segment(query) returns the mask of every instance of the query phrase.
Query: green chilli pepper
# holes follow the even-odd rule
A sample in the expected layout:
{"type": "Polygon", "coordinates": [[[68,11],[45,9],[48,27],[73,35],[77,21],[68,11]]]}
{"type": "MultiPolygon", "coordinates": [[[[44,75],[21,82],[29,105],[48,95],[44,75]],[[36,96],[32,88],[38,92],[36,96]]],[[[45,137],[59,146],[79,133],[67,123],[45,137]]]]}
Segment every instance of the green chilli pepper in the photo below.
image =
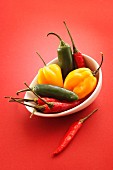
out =
{"type": "Polygon", "coordinates": [[[60,66],[62,71],[63,79],[65,79],[65,78],[69,72],[73,70],[74,69],[74,65],[73,60],[72,53],[70,45],[69,45],[62,40],[60,36],[55,33],[51,32],[47,34],[47,36],[51,34],[52,34],[58,37],[60,41],[60,44],[57,50],[58,55],[58,59],[59,65],[60,66]]]}
{"type": "Polygon", "coordinates": [[[37,84],[32,88],[30,88],[25,82],[25,85],[29,88],[25,89],[24,89],[17,91],[16,95],[17,93],[17,95],[22,92],[31,91],[39,98],[40,96],[43,97],[47,97],[54,98],[60,100],[62,100],[71,101],[69,102],[73,101],[78,100],[78,96],[73,92],[69,90],[62,88],[61,87],[47,84],[37,84]]]}

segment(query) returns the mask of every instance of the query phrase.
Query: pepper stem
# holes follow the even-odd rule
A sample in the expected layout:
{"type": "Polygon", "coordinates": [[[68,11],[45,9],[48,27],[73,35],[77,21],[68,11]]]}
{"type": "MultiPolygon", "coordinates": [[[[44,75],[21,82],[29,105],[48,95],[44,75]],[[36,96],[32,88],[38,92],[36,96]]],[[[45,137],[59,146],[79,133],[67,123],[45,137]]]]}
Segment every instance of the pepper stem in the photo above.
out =
{"type": "Polygon", "coordinates": [[[31,108],[37,109],[37,107],[35,106],[29,105],[21,102],[21,101],[14,99],[16,98],[11,97],[9,98],[16,102],[26,106],[33,107],[31,108]]]}
{"type": "Polygon", "coordinates": [[[28,88],[27,89],[23,89],[16,92],[17,95],[19,95],[19,93],[29,91],[31,90],[28,88]]]}
{"type": "Polygon", "coordinates": [[[74,53],[78,52],[77,48],[75,46],[73,39],[69,30],[65,21],[63,22],[66,28],[68,33],[71,40],[73,49],[73,53],[74,53]]]}
{"type": "Polygon", "coordinates": [[[5,98],[8,98],[12,99],[8,101],[11,102],[13,101],[21,104],[24,105],[34,108],[33,112],[31,113],[30,118],[32,118],[32,116],[33,116],[35,111],[37,108],[37,107],[23,103],[21,102],[26,101],[27,103],[27,100],[31,100],[30,101],[33,99],[27,99],[18,98],[14,98],[9,96],[5,96],[5,98]]]}
{"type": "Polygon", "coordinates": [[[30,116],[31,119],[32,117],[33,116],[35,111],[37,110],[33,109],[33,111],[30,116]]]}
{"type": "Polygon", "coordinates": [[[38,54],[38,55],[46,67],[46,64],[42,57],[41,56],[37,51],[36,54],[38,54]]]}
{"type": "Polygon", "coordinates": [[[89,114],[85,117],[79,120],[79,122],[83,123],[84,121],[88,119],[91,115],[97,111],[99,109],[96,109],[94,110],[89,114]]]}
{"type": "Polygon", "coordinates": [[[53,35],[57,36],[60,41],[62,46],[66,45],[65,44],[64,42],[59,35],[53,32],[51,32],[47,34],[47,36],[52,34],[53,35]]]}
{"type": "Polygon", "coordinates": [[[98,72],[102,65],[103,61],[103,53],[101,51],[101,58],[102,56],[101,62],[97,70],[96,70],[92,72],[93,76],[95,76],[98,72]]]}
{"type": "Polygon", "coordinates": [[[45,103],[51,108],[52,106],[52,104],[48,102],[47,102],[43,99],[37,94],[33,91],[33,89],[28,86],[26,82],[24,84],[29,88],[21,90],[20,90],[16,92],[17,95],[22,92],[28,91],[32,91],[35,96],[36,96],[45,103]]]}
{"type": "Polygon", "coordinates": [[[28,88],[28,89],[34,93],[34,95],[35,95],[41,100],[48,105],[48,106],[50,109],[53,105],[51,103],[47,102],[34,92],[33,89],[28,86],[26,82],[24,83],[28,88]]]}
{"type": "Polygon", "coordinates": [[[12,98],[10,101],[9,99],[9,102],[13,102],[14,100],[13,99],[14,99],[21,102],[33,102],[37,103],[37,99],[36,98],[34,99],[21,98],[17,98],[17,97],[14,98],[9,96],[5,96],[5,98],[12,98]]]}

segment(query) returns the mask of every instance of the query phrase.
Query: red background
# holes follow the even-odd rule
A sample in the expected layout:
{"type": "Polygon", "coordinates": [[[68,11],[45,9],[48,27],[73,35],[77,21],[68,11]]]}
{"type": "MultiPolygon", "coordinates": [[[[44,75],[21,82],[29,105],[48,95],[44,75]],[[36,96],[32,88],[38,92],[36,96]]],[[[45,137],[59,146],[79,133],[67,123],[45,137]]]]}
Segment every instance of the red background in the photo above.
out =
{"type": "Polygon", "coordinates": [[[113,113],[112,109],[113,85],[113,58],[112,54],[113,48],[113,1],[93,0],[82,1],[72,0],[68,1],[62,0],[51,1],[27,0],[2,0],[0,4],[0,68],[1,72],[0,77],[0,170],[37,170],[35,169],[43,170],[76,169],[83,170],[113,170],[113,113]],[[25,107],[15,103],[9,103],[7,99],[4,99],[4,96],[9,95],[15,96],[16,91],[25,87],[23,83],[26,81],[29,85],[37,73],[39,68],[44,66],[43,64],[36,54],[36,50],[42,55],[46,63],[58,55],[56,51],[59,43],[58,39],[54,37],[46,37],[47,33],[52,31],[61,35],[66,42],[71,43],[63,23],[64,19],[66,21],[68,26],[70,29],[78,49],[83,53],[91,56],[99,62],[101,59],[100,54],[101,50],[104,54],[104,62],[102,67],[103,77],[103,85],[100,93],[95,102],[85,109],[75,114],[69,116],[57,118],[44,118],[35,116],[29,119],[30,114],[25,107]],[[82,117],[96,108],[100,108],[83,126],[66,150],[56,158],[52,158],[51,155],[58,145],[61,139],[72,122],[82,117]]]}

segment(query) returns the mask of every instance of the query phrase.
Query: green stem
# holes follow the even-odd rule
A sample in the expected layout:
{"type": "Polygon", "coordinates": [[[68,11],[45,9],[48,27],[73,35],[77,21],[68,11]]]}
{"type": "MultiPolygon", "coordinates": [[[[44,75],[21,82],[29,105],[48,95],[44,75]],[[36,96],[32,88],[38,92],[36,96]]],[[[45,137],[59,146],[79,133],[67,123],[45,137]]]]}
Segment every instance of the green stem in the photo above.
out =
{"type": "Polygon", "coordinates": [[[36,54],[38,54],[38,55],[46,67],[46,64],[42,57],[41,56],[37,51],[36,54]]]}
{"type": "Polygon", "coordinates": [[[13,99],[15,99],[15,100],[23,102],[22,101],[29,102],[29,101],[35,101],[33,99],[23,99],[23,98],[17,98],[17,97],[15,98],[14,97],[10,97],[10,96],[5,96],[5,98],[10,98],[11,100],[9,100],[9,102],[13,102],[14,100],[13,99]],[[12,99],[11,98],[12,98],[12,99]]]}
{"type": "Polygon", "coordinates": [[[74,53],[78,52],[77,48],[75,46],[73,39],[69,30],[65,21],[63,22],[66,28],[71,40],[73,49],[73,53],[74,53]]]}
{"type": "MultiPolygon", "coordinates": [[[[36,104],[36,101],[32,99],[27,99],[23,98],[25,99],[21,98],[13,98],[17,100],[17,101],[24,102],[35,102],[36,104]]],[[[12,100],[9,101],[12,102],[12,100]]]]}
{"type": "Polygon", "coordinates": [[[11,98],[11,99],[18,103],[19,103],[26,106],[31,107],[35,109],[37,109],[37,107],[35,106],[29,105],[21,102],[12,97],[11,98]]]}
{"type": "Polygon", "coordinates": [[[61,46],[65,46],[65,43],[64,42],[59,35],[53,32],[51,32],[46,35],[48,36],[49,35],[53,35],[57,36],[61,43],[61,46]]]}
{"type": "Polygon", "coordinates": [[[35,111],[37,110],[33,109],[33,111],[30,116],[31,119],[32,117],[33,116],[35,111]]]}
{"type": "Polygon", "coordinates": [[[99,109],[96,109],[94,110],[89,114],[85,117],[79,120],[79,122],[83,123],[84,121],[88,119],[91,115],[97,111],[99,109]]]}
{"type": "Polygon", "coordinates": [[[101,62],[97,70],[96,70],[92,72],[93,76],[95,76],[97,74],[103,63],[103,53],[101,51],[101,58],[102,56],[101,62]]]}
{"type": "Polygon", "coordinates": [[[27,89],[23,89],[16,92],[17,95],[19,95],[19,93],[23,92],[30,91],[28,87],[27,89]]]}

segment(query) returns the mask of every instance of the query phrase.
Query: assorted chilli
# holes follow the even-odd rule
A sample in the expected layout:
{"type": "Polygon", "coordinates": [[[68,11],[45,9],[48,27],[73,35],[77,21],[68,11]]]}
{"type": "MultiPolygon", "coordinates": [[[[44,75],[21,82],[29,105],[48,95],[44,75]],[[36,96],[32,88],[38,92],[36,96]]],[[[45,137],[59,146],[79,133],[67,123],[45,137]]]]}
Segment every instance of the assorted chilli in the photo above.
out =
{"type": "Polygon", "coordinates": [[[72,108],[75,107],[81,103],[93,92],[96,87],[98,81],[97,76],[96,76],[103,62],[103,54],[101,53],[102,58],[101,63],[97,70],[93,71],[87,66],[85,60],[84,56],[76,47],[70,32],[67,26],[66,22],[63,22],[70,38],[72,45],[72,50],[70,45],[63,41],[63,39],[57,34],[53,32],[49,32],[46,36],[53,35],[55,36],[59,39],[60,43],[57,50],[57,54],[58,62],[53,64],[46,65],[46,64],[44,60],[38,52],[36,52],[44,64],[44,67],[39,69],[38,71],[36,84],[35,86],[31,88],[26,83],[24,84],[28,87],[26,89],[20,90],[15,93],[18,95],[22,92],[30,91],[35,95],[35,99],[23,99],[16,97],[8,97],[6,98],[10,98],[10,102],[14,101],[19,103],[25,105],[25,104],[30,107],[33,107],[36,111],[44,113],[58,113],[72,108]],[[33,102],[33,105],[29,104],[33,102]]]}
{"type": "MultiPolygon", "coordinates": [[[[54,114],[62,112],[73,108],[79,105],[86,100],[95,89],[97,85],[98,80],[96,75],[101,67],[103,62],[103,53],[101,53],[102,59],[100,65],[97,69],[98,70],[93,71],[89,68],[88,67],[85,61],[84,55],[77,49],[74,43],[73,39],[69,30],[67,26],[66,22],[63,22],[70,38],[72,45],[72,50],[70,45],[64,42],[61,37],[57,34],[53,32],[48,33],[47,36],[52,35],[56,36],[60,41],[60,43],[58,47],[57,52],[58,63],[47,65],[43,59],[38,52],[36,52],[43,62],[44,63],[44,67],[39,69],[37,76],[37,80],[35,85],[33,87],[29,87],[26,83],[23,84],[25,84],[27,88],[20,90],[16,92],[16,96],[23,92],[29,91],[34,94],[35,98],[27,98],[13,97],[7,96],[4,98],[8,98],[10,103],[11,102],[16,102],[20,104],[28,106],[33,108],[33,111],[30,117],[34,114],[35,111],[42,112],[40,113],[47,114],[54,114]]],[[[94,111],[89,114],[85,117],[76,122],[73,123],[67,132],[60,144],[58,148],[54,151],[53,156],[57,155],[65,149],[70,142],[81,127],[84,121],[90,117],[93,113],[97,111],[97,109],[94,110],[94,111]]]]}

